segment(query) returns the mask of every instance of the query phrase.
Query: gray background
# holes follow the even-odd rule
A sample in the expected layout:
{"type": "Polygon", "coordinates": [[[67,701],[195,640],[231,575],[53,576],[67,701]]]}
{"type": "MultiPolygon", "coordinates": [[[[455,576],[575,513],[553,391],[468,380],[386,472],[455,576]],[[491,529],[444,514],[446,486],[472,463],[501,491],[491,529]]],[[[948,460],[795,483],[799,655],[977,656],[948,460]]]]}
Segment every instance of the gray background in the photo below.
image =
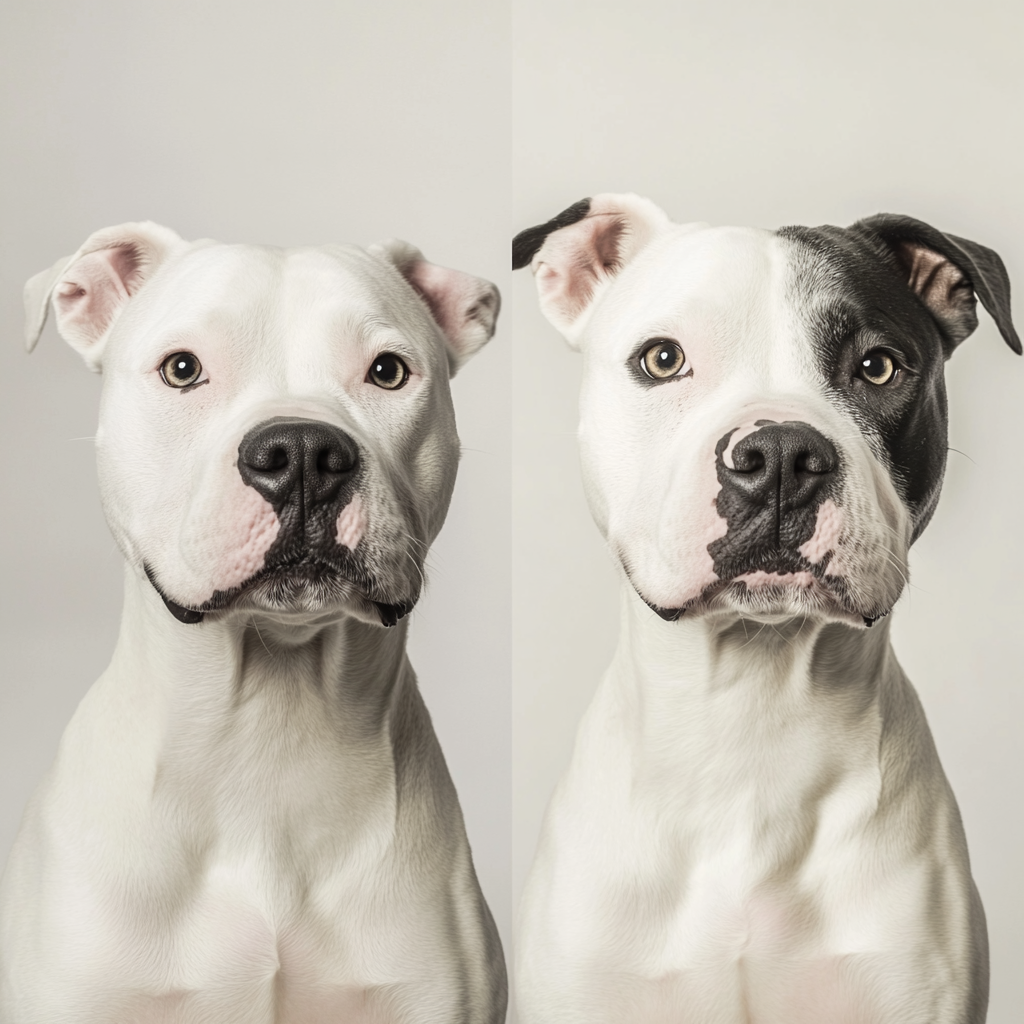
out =
{"type": "MultiPolygon", "coordinates": [[[[575,725],[613,648],[617,627],[615,578],[581,495],[574,434],[580,363],[539,316],[529,275],[507,276],[509,235],[598,190],[634,190],[651,196],[676,219],[747,224],[846,222],[881,209],[910,213],[998,249],[1024,289],[1023,11],[1012,3],[704,4],[546,0],[411,3],[247,2],[79,3],[15,0],[0,9],[0,296],[3,462],[0,563],[0,858],[6,853],[25,799],[51,760],[61,729],[113,648],[120,601],[120,560],[99,514],[91,443],[100,384],[49,329],[31,359],[21,349],[21,288],[26,277],[72,251],[93,229],[131,218],[152,217],[188,236],[287,244],[407,237],[435,260],[494,279],[508,299],[496,339],[455,380],[453,390],[466,452],[449,521],[431,556],[432,586],[414,621],[413,658],[461,795],[481,881],[508,944],[510,851],[516,893],[523,882],[546,799],[568,756],[575,725]],[[510,421],[514,426],[511,521],[508,462],[510,421]],[[509,525],[515,570],[509,589],[509,525]]],[[[912,555],[914,585],[895,615],[895,646],[921,694],[964,816],[993,946],[992,1024],[1014,1024],[1024,999],[1024,891],[1017,878],[1024,856],[1018,643],[1024,546],[1021,535],[1024,362],[1008,352],[986,315],[949,366],[952,453],[940,511],[912,555]]]]}
{"type": "MultiPolygon", "coordinates": [[[[1024,7],[1014,3],[892,2],[707,3],[514,0],[514,210],[517,229],[543,221],[579,198],[603,191],[634,191],[651,197],[676,220],[765,226],[849,222],[880,210],[907,213],[995,248],[1006,261],[1019,296],[1024,293],[1024,7]]],[[[991,1024],[1016,1024],[1024,1004],[1024,915],[1021,729],[1024,715],[1021,661],[1024,363],[1005,346],[985,313],[980,328],[956,353],[947,369],[953,448],[939,511],[911,556],[913,585],[895,613],[894,643],[901,662],[917,685],[964,817],[975,876],[987,909],[992,949],[991,1024]]],[[[574,437],[580,361],[540,316],[530,275],[523,270],[512,285],[514,347],[513,622],[514,887],[518,896],[549,794],[569,755],[575,727],[613,650],[617,629],[617,582],[582,496],[574,437]]]]}
{"type": "MultiPolygon", "coordinates": [[[[392,0],[370,4],[315,2],[65,2],[14,0],[3,5],[0,26],[0,225],[0,368],[3,451],[0,563],[0,860],[6,858],[25,800],[53,757],[60,733],[85,690],[106,665],[115,641],[121,601],[121,561],[99,511],[92,443],[100,384],[49,326],[31,358],[23,352],[21,292],[26,278],[72,252],[97,228],[144,217],[168,224],[184,236],[287,245],[407,238],[437,262],[486,276],[507,292],[510,185],[509,13],[504,3],[449,0],[422,5],[392,0]]],[[[431,585],[412,622],[412,659],[459,791],[481,883],[508,944],[510,918],[510,600],[509,561],[510,333],[505,315],[493,342],[460,372],[452,387],[465,454],[448,522],[429,559],[431,585]]]]}

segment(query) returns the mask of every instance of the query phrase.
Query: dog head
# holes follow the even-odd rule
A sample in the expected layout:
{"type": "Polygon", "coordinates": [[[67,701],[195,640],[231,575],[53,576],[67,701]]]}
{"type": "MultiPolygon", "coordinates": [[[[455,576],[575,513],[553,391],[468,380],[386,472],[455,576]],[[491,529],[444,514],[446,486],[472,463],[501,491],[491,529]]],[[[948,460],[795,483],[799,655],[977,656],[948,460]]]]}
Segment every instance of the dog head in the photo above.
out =
{"type": "Polygon", "coordinates": [[[584,359],[580,436],[584,482],[592,512],[631,583],[646,602],[666,619],[720,608],[761,616],[816,614],[867,625],[890,610],[905,585],[907,548],[926,526],[938,499],[948,446],[943,361],[977,327],[977,295],[1015,353],[1022,349],[1010,319],[1009,284],[1001,259],[989,249],[904,216],[877,215],[848,227],[790,227],[775,231],[672,224],[662,211],[640,196],[607,194],[582,201],[513,241],[513,265],[533,267],[542,311],[584,359]]]}
{"type": "Polygon", "coordinates": [[[289,249],[184,241],[169,229],[150,223],[130,223],[96,232],[72,255],[27,283],[27,348],[35,346],[52,302],[59,332],[105,378],[97,439],[101,491],[107,519],[127,559],[148,576],[173,614],[185,623],[226,608],[309,614],[344,610],[390,626],[411,608],[420,592],[425,552],[443,523],[454,484],[459,448],[448,382],[451,374],[492,335],[499,307],[498,291],[485,281],[431,264],[412,246],[393,241],[362,249],[338,246],[289,249]]]}

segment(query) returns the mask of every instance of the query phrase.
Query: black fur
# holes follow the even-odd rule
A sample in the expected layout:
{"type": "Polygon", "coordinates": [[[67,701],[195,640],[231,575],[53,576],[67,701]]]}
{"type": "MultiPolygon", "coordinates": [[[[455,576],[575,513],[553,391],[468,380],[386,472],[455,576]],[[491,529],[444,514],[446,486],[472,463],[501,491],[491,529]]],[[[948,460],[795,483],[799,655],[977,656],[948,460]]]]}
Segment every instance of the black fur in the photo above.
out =
{"type": "Polygon", "coordinates": [[[585,198],[575,203],[545,223],[524,230],[515,236],[512,245],[512,270],[520,269],[529,265],[533,258],[543,245],[547,237],[555,231],[576,223],[586,217],[590,210],[591,198],[585,198]]]}
{"type": "Polygon", "coordinates": [[[891,250],[901,242],[915,243],[937,252],[956,266],[965,276],[985,308],[992,317],[1009,347],[1018,354],[1024,354],[1021,342],[1011,320],[1010,284],[1007,272],[1001,258],[991,249],[966,239],[942,232],[925,223],[905,215],[878,214],[857,222],[851,227],[850,231],[874,234],[891,250]]]}
{"type": "Polygon", "coordinates": [[[914,540],[928,523],[938,500],[947,454],[947,407],[943,371],[953,343],[943,325],[908,286],[907,275],[894,247],[901,241],[914,240],[946,256],[966,275],[996,320],[1007,343],[1017,352],[1020,344],[1009,318],[1009,284],[1000,257],[984,247],[945,235],[914,219],[880,214],[844,229],[832,226],[782,228],[778,234],[798,245],[792,303],[804,318],[815,345],[819,366],[836,399],[844,403],[889,462],[894,482],[912,515],[914,540]],[[902,370],[891,385],[876,387],[857,377],[856,362],[874,348],[892,352],[902,370]]]}

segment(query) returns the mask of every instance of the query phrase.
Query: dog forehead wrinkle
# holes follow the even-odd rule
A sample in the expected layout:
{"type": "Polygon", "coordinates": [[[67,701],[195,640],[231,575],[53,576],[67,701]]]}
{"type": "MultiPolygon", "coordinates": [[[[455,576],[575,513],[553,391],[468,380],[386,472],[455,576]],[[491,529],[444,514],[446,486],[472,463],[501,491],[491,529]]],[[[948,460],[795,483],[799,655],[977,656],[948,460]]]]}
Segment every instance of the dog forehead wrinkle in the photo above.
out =
{"type": "Polygon", "coordinates": [[[713,345],[715,361],[729,360],[733,371],[741,371],[752,360],[777,351],[776,338],[787,332],[789,314],[776,283],[786,274],[786,252],[772,233],[754,228],[705,228],[687,233],[671,233],[655,241],[625,268],[602,299],[602,316],[594,318],[595,327],[589,346],[596,351],[624,354],[623,349],[660,334],[677,339],[684,347],[695,338],[713,345]]]}
{"type": "Polygon", "coordinates": [[[407,355],[414,353],[436,374],[447,377],[447,356],[444,338],[424,303],[395,269],[355,247],[325,246],[320,249],[290,251],[286,279],[286,301],[281,315],[306,324],[330,343],[360,341],[365,347],[364,357],[369,358],[386,348],[407,355]]]}
{"type": "Polygon", "coordinates": [[[274,318],[273,311],[282,283],[282,252],[268,247],[200,243],[187,250],[168,266],[161,266],[137,301],[130,304],[118,322],[111,340],[140,352],[149,345],[165,346],[178,336],[200,342],[212,335],[249,338],[261,336],[274,318]]]}

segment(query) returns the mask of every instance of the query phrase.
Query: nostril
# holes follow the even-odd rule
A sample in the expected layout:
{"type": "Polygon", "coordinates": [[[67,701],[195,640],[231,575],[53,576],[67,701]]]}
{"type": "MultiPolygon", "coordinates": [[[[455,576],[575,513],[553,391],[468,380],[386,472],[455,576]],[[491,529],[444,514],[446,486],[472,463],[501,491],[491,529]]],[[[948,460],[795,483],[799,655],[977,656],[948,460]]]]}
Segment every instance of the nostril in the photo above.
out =
{"type": "Polygon", "coordinates": [[[246,452],[243,461],[251,470],[261,473],[274,473],[286,469],[291,461],[287,449],[280,445],[256,445],[246,452]]]}
{"type": "Polygon", "coordinates": [[[290,461],[288,452],[283,446],[275,446],[268,454],[267,463],[265,470],[271,472],[279,471],[287,468],[290,461]]]}
{"type": "Polygon", "coordinates": [[[804,451],[797,454],[794,463],[794,468],[797,473],[807,473],[817,475],[831,473],[835,467],[833,461],[825,452],[811,451],[804,451]]]}
{"type": "Polygon", "coordinates": [[[340,474],[350,472],[356,463],[352,454],[332,445],[323,448],[317,453],[316,468],[321,473],[340,474]]]}
{"type": "Polygon", "coordinates": [[[766,462],[763,452],[756,448],[749,447],[744,449],[733,451],[733,467],[737,472],[752,473],[762,470],[765,466],[766,462]]]}

